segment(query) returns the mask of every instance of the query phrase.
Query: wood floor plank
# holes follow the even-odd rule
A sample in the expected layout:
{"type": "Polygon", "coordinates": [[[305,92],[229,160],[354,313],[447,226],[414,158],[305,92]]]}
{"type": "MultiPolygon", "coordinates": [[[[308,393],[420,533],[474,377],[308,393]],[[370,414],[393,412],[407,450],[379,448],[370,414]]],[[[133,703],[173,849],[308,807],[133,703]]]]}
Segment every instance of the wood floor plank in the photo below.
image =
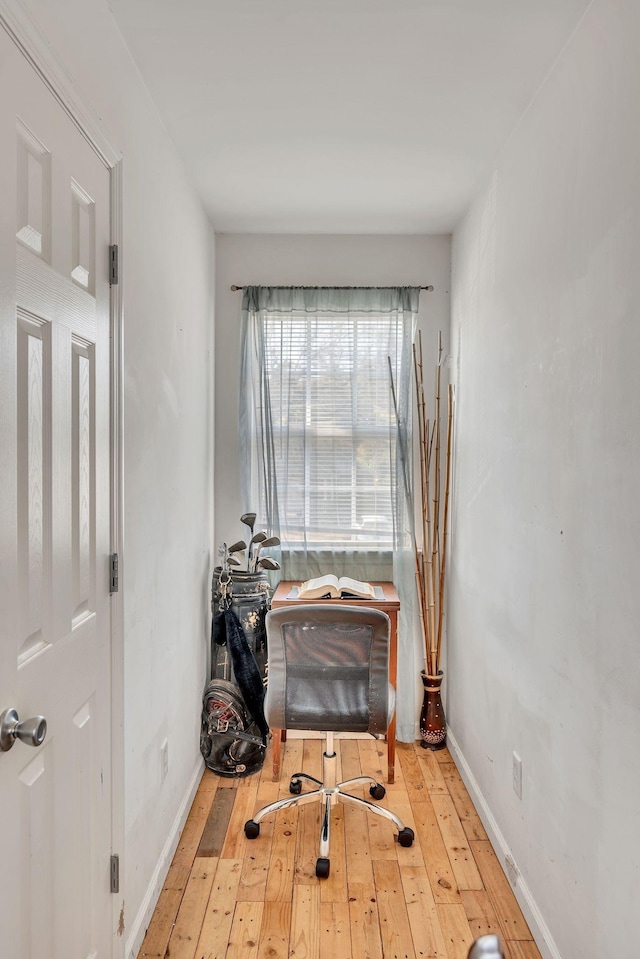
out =
{"type": "Polygon", "coordinates": [[[541,959],[541,955],[535,943],[531,940],[520,940],[522,941],[511,940],[503,943],[505,954],[505,959],[541,959]]]}
{"type": "MultiPolygon", "coordinates": [[[[275,814],[271,814],[261,821],[259,835],[256,839],[248,841],[246,845],[246,852],[243,858],[243,867],[238,892],[238,901],[264,901],[274,832],[275,814]]],[[[255,809],[250,813],[251,817],[262,807],[278,799],[279,784],[272,782],[270,771],[267,778],[262,775],[258,781],[258,787],[255,802],[255,809]]]]}
{"type": "Polygon", "coordinates": [[[242,859],[247,852],[247,845],[252,840],[247,840],[244,831],[245,822],[251,818],[256,809],[258,780],[246,780],[244,784],[235,791],[235,799],[231,813],[227,833],[220,857],[226,859],[242,859]]]}
{"type": "Polygon", "coordinates": [[[348,884],[355,883],[373,884],[373,877],[369,840],[367,816],[366,812],[353,806],[344,804],[344,816],[347,877],[348,884]]]}
{"type": "Polygon", "coordinates": [[[258,959],[289,959],[289,940],[291,924],[291,917],[292,907],[290,902],[265,902],[260,933],[258,953],[258,959]]]}
{"type": "Polygon", "coordinates": [[[508,940],[531,940],[531,933],[519,907],[518,903],[493,849],[489,841],[477,841],[470,842],[473,855],[488,893],[495,909],[496,915],[501,928],[503,937],[508,940]]]}
{"type": "Polygon", "coordinates": [[[387,777],[385,772],[386,764],[386,755],[383,763],[377,748],[377,742],[372,738],[358,741],[358,750],[362,775],[370,776],[376,780],[379,784],[385,784],[387,777]]]}
{"type": "Polygon", "coordinates": [[[461,903],[461,898],[431,800],[427,796],[427,802],[412,803],[417,837],[418,836],[435,901],[442,903],[461,903]]]}
{"type": "Polygon", "coordinates": [[[299,810],[293,807],[277,813],[275,820],[265,895],[265,901],[291,901],[295,862],[296,840],[299,810]]]}
{"type": "Polygon", "coordinates": [[[257,797],[256,796],[257,809],[277,800],[281,797],[279,795],[280,783],[273,783],[270,773],[268,778],[260,777],[258,784],[257,797]]]}
{"type": "Polygon", "coordinates": [[[400,865],[400,873],[415,952],[420,959],[447,959],[447,950],[430,884],[424,865],[416,866],[408,866],[400,865]]]}
{"type": "Polygon", "coordinates": [[[308,884],[315,881],[315,871],[320,831],[321,804],[319,800],[300,806],[298,813],[297,839],[296,848],[294,874],[294,883],[299,884],[308,884]]]}
{"type": "Polygon", "coordinates": [[[140,959],[163,959],[181,902],[189,879],[190,871],[190,866],[173,862],[170,868],[153,915],[153,919],[148,928],[139,955],[140,959]]]}
{"type": "Polygon", "coordinates": [[[440,764],[437,757],[437,753],[432,750],[420,748],[416,750],[418,764],[429,794],[448,794],[447,785],[442,772],[440,764]]]}
{"type": "Polygon", "coordinates": [[[349,916],[350,922],[352,953],[354,959],[383,959],[383,952],[376,891],[372,880],[367,883],[348,882],[349,916]]]}
{"type": "Polygon", "coordinates": [[[462,890],[461,895],[463,904],[468,921],[473,933],[476,938],[484,935],[493,934],[501,935],[501,931],[492,901],[485,890],[462,890]]]}
{"type": "Polygon", "coordinates": [[[480,818],[473,805],[455,764],[451,763],[441,764],[441,768],[449,793],[453,800],[463,828],[468,839],[487,840],[487,835],[480,818]]]}
{"type": "MultiPolygon", "coordinates": [[[[374,814],[368,814],[368,830],[371,859],[384,859],[397,860],[397,853],[396,828],[391,822],[374,814]]],[[[362,775],[370,776],[381,784],[385,783],[386,777],[383,771],[382,757],[378,751],[376,740],[371,739],[357,741],[362,775]]],[[[362,792],[364,800],[373,802],[377,806],[389,808],[391,804],[387,794],[383,800],[376,801],[372,799],[368,787],[364,786],[362,792]]],[[[383,762],[386,767],[386,754],[383,762]]]]}
{"type": "Polygon", "coordinates": [[[299,959],[320,959],[320,892],[318,883],[312,886],[308,885],[294,885],[293,896],[290,941],[290,954],[299,959]]]}
{"type": "Polygon", "coordinates": [[[445,846],[459,890],[480,890],[484,888],[482,880],[474,859],[464,831],[457,814],[455,806],[451,797],[447,791],[447,795],[432,794],[431,799],[445,846]]]}
{"type": "Polygon", "coordinates": [[[209,857],[195,859],[187,886],[176,919],[175,925],[170,937],[167,952],[174,959],[193,959],[201,932],[219,860],[209,857]]]}
{"type": "MultiPolygon", "coordinates": [[[[391,860],[396,861],[401,848],[397,841],[397,830],[394,824],[383,817],[372,814],[368,814],[369,849],[372,860],[391,860]]],[[[377,802],[371,800],[377,806],[389,808],[390,804],[386,798],[377,802]]]]}
{"type": "Polygon", "coordinates": [[[268,817],[260,823],[260,836],[247,843],[246,850],[243,860],[242,872],[237,895],[238,901],[264,901],[265,897],[269,865],[270,861],[275,817],[268,817]]]}
{"type": "MultiPolygon", "coordinates": [[[[345,780],[358,777],[362,775],[358,745],[358,741],[354,740],[341,740],[340,744],[342,760],[342,779],[345,780]]],[[[358,793],[354,789],[354,795],[358,793]]]]}
{"type": "Polygon", "coordinates": [[[235,908],[226,955],[226,959],[257,959],[264,904],[260,902],[238,902],[235,908]]]}
{"type": "Polygon", "coordinates": [[[396,855],[401,866],[424,866],[424,857],[416,827],[412,806],[405,792],[402,796],[394,796],[393,800],[389,800],[389,805],[392,810],[401,820],[405,826],[412,829],[415,837],[411,847],[400,847],[395,838],[396,834],[395,826],[391,825],[393,832],[396,849],[396,855]]]}
{"type": "MultiPolygon", "coordinates": [[[[351,936],[349,913],[349,903],[345,902],[322,902],[320,909],[320,959],[352,959],[351,936]]],[[[356,958],[361,959],[361,955],[356,958]]]]}
{"type": "Polygon", "coordinates": [[[234,790],[222,789],[216,791],[212,796],[210,809],[206,820],[197,851],[197,857],[212,857],[219,858],[223,847],[236,794],[234,790]]]}
{"type": "Polygon", "coordinates": [[[279,793],[278,798],[287,798],[290,794],[289,789],[289,785],[292,775],[297,772],[303,771],[303,740],[290,740],[288,739],[283,748],[282,770],[279,783],[279,793]]]}
{"type": "Polygon", "coordinates": [[[417,959],[415,951],[398,863],[386,861],[374,861],[373,867],[384,959],[417,959]]]}
{"type": "Polygon", "coordinates": [[[330,877],[320,883],[321,902],[325,903],[334,902],[347,902],[347,870],[344,807],[343,803],[339,803],[332,809],[331,816],[330,877]]]}
{"type": "Polygon", "coordinates": [[[427,785],[424,779],[418,759],[417,751],[412,744],[397,743],[396,748],[398,761],[395,765],[400,765],[409,799],[412,803],[416,802],[425,801],[428,797],[427,785]]]}
{"type": "Polygon", "coordinates": [[[198,794],[202,795],[207,794],[211,796],[215,793],[222,777],[219,776],[209,769],[205,767],[198,789],[198,794]]]}
{"type": "Polygon", "coordinates": [[[193,864],[208,817],[211,804],[211,798],[207,789],[202,792],[198,791],[189,813],[175,854],[173,862],[189,866],[193,864]]]}
{"type": "Polygon", "coordinates": [[[322,756],[324,748],[324,741],[320,740],[303,740],[302,770],[322,782],[322,775],[323,765],[322,756]]]}
{"type": "Polygon", "coordinates": [[[462,904],[449,903],[436,905],[443,936],[447,949],[448,959],[467,959],[468,953],[474,939],[462,904]]]}
{"type": "Polygon", "coordinates": [[[225,959],[235,908],[236,898],[242,870],[242,860],[219,860],[197,945],[197,959],[225,959]]]}

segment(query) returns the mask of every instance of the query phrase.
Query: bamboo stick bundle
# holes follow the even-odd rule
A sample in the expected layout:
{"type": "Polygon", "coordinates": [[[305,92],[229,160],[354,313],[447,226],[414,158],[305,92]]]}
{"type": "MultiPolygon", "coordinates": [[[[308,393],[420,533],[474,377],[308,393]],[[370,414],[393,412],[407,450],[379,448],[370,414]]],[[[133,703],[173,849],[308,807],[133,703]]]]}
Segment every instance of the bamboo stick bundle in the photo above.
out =
{"type": "Polygon", "coordinates": [[[421,620],[424,624],[423,633],[425,652],[425,670],[427,666],[432,630],[432,622],[430,618],[431,592],[431,577],[428,563],[430,536],[430,524],[429,475],[428,465],[429,457],[427,442],[429,431],[423,386],[421,340],[419,333],[417,350],[413,344],[414,373],[416,388],[416,398],[420,462],[421,520],[421,533],[422,547],[420,564],[421,568],[421,587],[419,591],[420,611],[421,620]]]}
{"type": "Polygon", "coordinates": [[[448,519],[450,492],[452,434],[453,422],[453,387],[449,383],[448,388],[447,448],[446,453],[446,469],[443,526],[442,549],[439,590],[439,607],[436,664],[439,667],[442,642],[442,633],[444,609],[444,596],[446,569],[446,555],[448,532],[448,519]]]}
{"type": "MultiPolygon", "coordinates": [[[[420,539],[416,534],[414,525],[413,545],[420,624],[424,643],[425,671],[430,676],[438,676],[442,645],[450,489],[453,422],[453,387],[448,385],[447,439],[446,443],[444,501],[441,505],[441,431],[440,427],[441,403],[442,333],[438,334],[438,349],[435,373],[434,420],[427,419],[422,352],[422,338],[419,330],[417,341],[413,346],[413,362],[417,419],[417,434],[420,464],[420,539]]],[[[404,436],[401,426],[390,358],[389,360],[391,386],[399,438],[407,505],[415,524],[414,503],[410,479],[408,451],[403,448],[404,436]]]]}
{"type": "MultiPolygon", "coordinates": [[[[435,373],[434,419],[431,428],[427,425],[420,437],[422,513],[423,517],[423,551],[427,557],[423,565],[424,587],[422,591],[426,605],[422,613],[426,626],[424,633],[426,658],[425,667],[428,675],[437,675],[439,671],[442,644],[449,504],[450,494],[450,472],[453,414],[453,396],[452,387],[448,386],[448,408],[447,443],[445,465],[445,487],[442,522],[441,526],[442,459],[441,444],[441,377],[443,350],[441,334],[439,332],[435,373]]],[[[423,430],[429,422],[426,418],[421,335],[419,331],[418,338],[418,355],[414,365],[416,384],[416,404],[420,412],[418,418],[423,430]]]]}
{"type": "MultiPolygon", "coordinates": [[[[391,361],[391,357],[388,358],[391,391],[398,435],[398,439],[407,507],[413,520],[413,505],[412,486],[408,472],[409,459],[404,444],[404,436],[398,406],[391,361]]],[[[425,635],[426,625],[424,619],[425,602],[423,592],[423,579],[417,540],[413,534],[413,543],[416,585],[418,594],[421,626],[423,636],[425,635]]]]}
{"type": "Polygon", "coordinates": [[[435,442],[435,452],[433,494],[433,518],[431,547],[432,557],[431,570],[433,603],[431,643],[430,648],[430,675],[437,675],[432,670],[437,668],[438,659],[437,654],[437,627],[436,623],[439,618],[439,612],[436,608],[436,598],[439,581],[440,539],[440,415],[440,379],[442,348],[441,332],[438,336],[438,353],[435,374],[435,413],[434,420],[435,442]]]}

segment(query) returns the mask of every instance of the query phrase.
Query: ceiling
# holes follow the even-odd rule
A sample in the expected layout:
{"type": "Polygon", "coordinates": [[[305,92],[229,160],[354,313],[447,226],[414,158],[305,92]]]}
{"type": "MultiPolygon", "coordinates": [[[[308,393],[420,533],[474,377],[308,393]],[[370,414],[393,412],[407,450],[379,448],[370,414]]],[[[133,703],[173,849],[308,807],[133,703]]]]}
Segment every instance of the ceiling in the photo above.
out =
{"type": "Polygon", "coordinates": [[[450,233],[589,4],[586,0],[173,0],[108,0],[109,6],[217,232],[254,233],[450,233]]]}

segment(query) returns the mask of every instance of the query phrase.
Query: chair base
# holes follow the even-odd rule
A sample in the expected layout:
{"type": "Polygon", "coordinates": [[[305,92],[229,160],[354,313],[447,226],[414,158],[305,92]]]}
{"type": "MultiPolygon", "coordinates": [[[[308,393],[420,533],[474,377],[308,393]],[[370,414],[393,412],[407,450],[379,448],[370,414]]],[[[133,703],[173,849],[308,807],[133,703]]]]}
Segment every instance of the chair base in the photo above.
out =
{"type": "Polygon", "coordinates": [[[248,839],[256,839],[260,831],[260,822],[268,815],[290,807],[320,800],[323,808],[316,874],[317,878],[328,878],[330,870],[329,852],[330,840],[331,807],[339,802],[351,804],[388,820],[397,827],[399,844],[406,847],[412,846],[414,836],[413,829],[405,826],[399,818],[389,810],[374,803],[352,795],[346,791],[350,787],[369,784],[370,795],[377,800],[382,799],[386,791],[384,787],[371,777],[363,776],[336,783],[337,756],[333,748],[333,734],[329,731],[323,756],[323,782],[303,772],[294,773],[290,782],[291,797],[275,801],[261,808],[253,817],[245,823],[245,834],[248,839]],[[308,792],[302,794],[302,784],[304,780],[317,787],[308,792]]]}

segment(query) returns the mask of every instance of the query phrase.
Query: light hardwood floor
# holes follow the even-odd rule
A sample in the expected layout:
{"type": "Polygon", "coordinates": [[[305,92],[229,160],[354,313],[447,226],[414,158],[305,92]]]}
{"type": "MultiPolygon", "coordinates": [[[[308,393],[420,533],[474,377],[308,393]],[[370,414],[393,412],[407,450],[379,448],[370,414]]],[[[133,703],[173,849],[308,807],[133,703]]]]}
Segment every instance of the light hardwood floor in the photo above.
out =
{"type": "MultiPolygon", "coordinates": [[[[423,750],[419,744],[397,744],[396,783],[387,787],[386,804],[416,832],[412,848],[399,847],[392,824],[350,806],[338,805],[333,811],[329,879],[319,880],[315,877],[320,803],[283,811],[263,821],[259,838],[248,841],[242,826],[261,805],[287,795],[290,774],[303,769],[321,779],[321,741],[297,739],[286,743],[280,783],[273,783],[269,751],[262,772],[240,779],[227,779],[205,771],[138,959],[417,959],[466,959],[469,947],[477,936],[494,931],[501,936],[507,959],[540,959],[540,954],[449,753],[423,750]]],[[[368,773],[386,784],[386,743],[369,740],[337,740],[339,780],[368,773]]]]}

